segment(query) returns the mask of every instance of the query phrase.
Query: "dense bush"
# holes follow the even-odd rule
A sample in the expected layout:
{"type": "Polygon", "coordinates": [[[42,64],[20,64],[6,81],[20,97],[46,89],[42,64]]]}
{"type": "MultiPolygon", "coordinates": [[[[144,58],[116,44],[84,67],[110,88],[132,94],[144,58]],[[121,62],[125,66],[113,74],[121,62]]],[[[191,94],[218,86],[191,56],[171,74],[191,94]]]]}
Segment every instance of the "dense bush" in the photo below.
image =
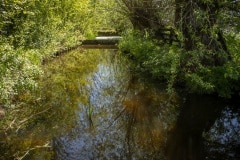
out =
{"type": "Polygon", "coordinates": [[[24,50],[20,48],[16,49],[13,48],[13,47],[6,43],[6,44],[2,43],[4,44],[0,44],[0,71],[1,75],[0,80],[0,91],[1,89],[0,96],[1,104],[5,106],[6,107],[10,107],[15,103],[12,103],[15,97],[24,92],[27,90],[31,91],[32,90],[36,87],[37,83],[36,84],[36,80],[41,74],[41,69],[39,68],[40,58],[36,57],[37,55],[35,50],[24,50]]]}
{"type": "Polygon", "coordinates": [[[51,1],[40,1],[36,0],[26,1],[15,1],[9,0],[9,1],[0,1],[0,75],[0,107],[8,108],[17,104],[20,103],[17,99],[23,92],[31,92],[36,87],[37,83],[36,81],[42,73],[41,68],[41,64],[42,60],[51,55],[58,50],[67,48],[79,44],[85,33],[83,29],[88,22],[83,23],[89,15],[88,7],[92,5],[87,0],[79,2],[79,1],[66,0],[62,1],[55,0],[51,1]]]}
{"type": "Polygon", "coordinates": [[[41,74],[41,62],[45,59],[53,56],[55,52],[68,49],[73,46],[78,45],[88,36],[94,35],[99,27],[111,27],[112,22],[107,21],[111,19],[110,14],[115,18],[118,18],[119,14],[113,14],[113,12],[105,12],[104,7],[110,8],[115,5],[113,2],[109,3],[105,3],[101,1],[97,1],[83,0],[79,1],[71,0],[53,0],[49,1],[33,0],[28,1],[12,0],[0,2],[0,67],[1,71],[0,80],[0,104],[6,106],[7,101],[11,102],[13,97],[21,94],[20,89],[25,90],[31,89],[35,85],[37,76],[41,74]],[[105,14],[99,14],[100,11],[105,14]]]}
{"type": "Polygon", "coordinates": [[[231,53],[232,59],[226,61],[225,52],[219,53],[215,53],[204,48],[200,44],[198,50],[186,51],[175,45],[165,44],[159,44],[145,32],[144,36],[143,33],[131,31],[124,36],[119,45],[121,51],[129,56],[135,63],[134,69],[141,71],[150,73],[153,77],[163,80],[167,83],[169,91],[173,91],[174,87],[181,85],[190,92],[205,93],[217,93],[223,97],[231,97],[232,94],[239,92],[240,72],[240,59],[239,44],[240,42],[237,35],[229,37],[228,40],[229,52],[231,53]],[[215,65],[216,57],[219,57],[216,59],[222,59],[226,62],[222,65],[215,65]]]}
{"type": "Polygon", "coordinates": [[[153,77],[158,79],[160,80],[164,80],[168,81],[168,90],[172,92],[172,88],[175,82],[176,77],[179,72],[180,60],[180,49],[173,45],[164,44],[160,45],[155,41],[152,38],[147,32],[144,35],[139,32],[131,31],[124,36],[119,45],[121,51],[127,54],[134,62],[134,68],[138,70],[138,71],[142,71],[146,73],[150,73],[153,77]]]}

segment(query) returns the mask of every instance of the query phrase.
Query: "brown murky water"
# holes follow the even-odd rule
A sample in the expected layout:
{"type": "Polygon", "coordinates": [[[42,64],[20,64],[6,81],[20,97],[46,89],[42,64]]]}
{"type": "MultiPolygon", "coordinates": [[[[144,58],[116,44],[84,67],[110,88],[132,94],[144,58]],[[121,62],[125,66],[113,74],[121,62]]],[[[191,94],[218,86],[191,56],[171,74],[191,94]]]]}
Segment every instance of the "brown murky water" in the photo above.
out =
{"type": "Polygon", "coordinates": [[[96,71],[87,78],[90,83],[81,87],[82,93],[88,93],[88,105],[79,102],[78,107],[79,107],[77,123],[73,130],[67,133],[63,133],[61,137],[56,137],[53,141],[56,159],[67,160],[110,159],[131,159],[188,160],[217,159],[240,159],[238,151],[240,142],[240,120],[239,109],[232,109],[239,106],[231,105],[219,98],[208,96],[174,94],[170,95],[166,93],[162,85],[145,77],[137,77],[131,74],[127,62],[118,57],[114,57],[115,51],[109,49],[105,55],[105,61],[99,63],[96,71]]]}
{"type": "MultiPolygon", "coordinates": [[[[135,75],[131,71],[130,62],[120,55],[114,49],[100,50],[79,51],[83,55],[73,54],[69,54],[54,62],[50,62],[46,69],[50,71],[45,80],[46,86],[44,92],[47,95],[44,104],[51,109],[46,116],[41,117],[32,123],[27,134],[15,136],[14,145],[6,150],[1,150],[1,155],[9,149],[14,150],[15,146],[42,145],[45,140],[54,135],[49,141],[50,148],[40,148],[37,150],[29,150],[28,155],[23,159],[50,160],[97,160],[99,159],[140,160],[240,160],[240,102],[226,101],[213,96],[202,96],[183,93],[167,94],[163,85],[143,75],[135,75]],[[64,63],[68,61],[72,63],[64,63]]],[[[21,156],[27,152],[19,152],[21,156]]]]}

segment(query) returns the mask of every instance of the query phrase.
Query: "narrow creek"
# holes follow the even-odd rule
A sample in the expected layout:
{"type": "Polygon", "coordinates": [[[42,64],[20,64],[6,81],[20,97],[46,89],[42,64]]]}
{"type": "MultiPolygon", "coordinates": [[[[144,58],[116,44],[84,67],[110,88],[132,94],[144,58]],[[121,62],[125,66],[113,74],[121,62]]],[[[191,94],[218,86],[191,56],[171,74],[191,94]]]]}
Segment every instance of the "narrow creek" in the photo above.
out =
{"type": "Polygon", "coordinates": [[[76,113],[77,117],[74,128],[69,131],[62,133],[54,138],[53,142],[55,158],[61,160],[81,160],[104,159],[141,159],[178,160],[227,159],[236,160],[240,158],[239,150],[240,142],[240,115],[239,104],[229,103],[219,98],[211,96],[206,96],[178,94],[170,95],[165,92],[163,86],[157,82],[140,76],[135,76],[130,72],[128,63],[123,57],[115,56],[117,51],[113,50],[103,50],[101,55],[104,60],[98,62],[96,69],[85,77],[89,83],[78,87],[80,94],[87,94],[87,103],[78,102],[76,113]]]}
{"type": "Polygon", "coordinates": [[[155,159],[163,157],[164,153],[163,147],[166,143],[167,133],[169,128],[176,120],[178,104],[176,95],[171,97],[162,91],[163,89],[145,81],[132,76],[129,71],[126,62],[116,59],[113,49],[104,54],[103,52],[101,56],[105,56],[104,61],[97,65],[97,70],[85,78],[91,83],[85,86],[81,86],[81,92],[88,95],[88,102],[86,105],[79,102],[78,107],[79,107],[77,125],[70,132],[55,138],[54,143],[57,158],[60,159],[116,159],[148,159],[150,158],[155,159]]]}

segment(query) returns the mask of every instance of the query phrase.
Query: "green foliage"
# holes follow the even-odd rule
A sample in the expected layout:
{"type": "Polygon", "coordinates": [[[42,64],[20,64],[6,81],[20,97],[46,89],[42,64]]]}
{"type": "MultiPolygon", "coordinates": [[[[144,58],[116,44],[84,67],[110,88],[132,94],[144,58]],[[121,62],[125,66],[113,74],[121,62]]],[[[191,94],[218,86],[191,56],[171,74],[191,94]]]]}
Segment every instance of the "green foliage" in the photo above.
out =
{"type": "Polygon", "coordinates": [[[156,46],[151,40],[148,36],[147,34],[143,35],[139,32],[135,31],[128,31],[121,40],[119,45],[120,51],[121,49],[124,53],[125,52],[134,59],[137,61],[135,61],[137,65],[137,69],[144,69],[142,66],[144,61],[145,61],[148,56],[147,54],[151,53],[152,52],[156,49],[156,46]]]}
{"type": "Polygon", "coordinates": [[[204,67],[198,70],[194,73],[189,73],[185,75],[186,80],[186,84],[189,89],[191,92],[204,93],[217,93],[222,97],[230,98],[232,94],[234,94],[235,91],[239,90],[238,84],[239,82],[239,73],[239,68],[233,70],[233,65],[229,63],[223,66],[214,67],[208,68],[210,67],[204,67]],[[233,71],[234,73],[235,71],[234,76],[233,75],[233,71]]]}
{"type": "Polygon", "coordinates": [[[156,42],[154,42],[147,32],[143,35],[138,32],[128,32],[123,38],[120,43],[119,47],[121,51],[127,53],[127,55],[133,59],[136,64],[134,67],[138,70],[140,71],[149,72],[152,76],[161,80],[164,80],[168,82],[168,91],[171,92],[173,91],[173,85],[175,84],[177,75],[179,71],[180,61],[180,49],[173,45],[171,46],[166,44],[161,47],[158,46],[156,42]]]}
{"type": "Polygon", "coordinates": [[[14,97],[18,96],[23,92],[25,92],[25,90],[34,90],[34,89],[37,85],[36,81],[34,80],[38,79],[41,74],[41,70],[38,66],[39,62],[39,58],[35,58],[36,54],[35,50],[29,50],[27,51],[20,48],[16,50],[11,46],[4,43],[0,45],[0,71],[1,75],[0,80],[0,104],[4,104],[5,107],[10,107],[14,98],[14,97]]]}
{"type": "Polygon", "coordinates": [[[113,10],[108,13],[104,8],[110,9],[112,7],[116,7],[114,1],[104,3],[101,1],[92,2],[91,0],[60,0],[62,1],[56,0],[30,0],[28,1],[12,0],[0,2],[0,50],[1,78],[0,83],[1,89],[0,104],[3,104],[7,101],[11,102],[11,99],[16,95],[21,94],[20,89],[25,90],[33,88],[36,84],[35,79],[41,72],[40,65],[42,60],[47,57],[52,55],[54,52],[80,44],[85,36],[93,35],[96,31],[93,31],[100,27],[114,27],[107,21],[111,19],[110,15],[114,15],[114,19],[120,16],[118,14],[114,14],[113,10]]]}
{"type": "Polygon", "coordinates": [[[34,0],[26,1],[1,1],[0,4],[1,7],[0,12],[0,68],[1,72],[0,83],[0,104],[7,106],[13,105],[13,100],[24,91],[31,91],[37,84],[35,80],[41,73],[41,63],[42,59],[58,50],[63,49],[79,44],[85,33],[83,27],[84,21],[88,18],[89,8],[89,1],[77,1],[69,0],[57,1],[59,0],[45,1],[34,0]]]}
{"type": "Polygon", "coordinates": [[[198,48],[192,51],[185,51],[178,46],[165,44],[160,45],[155,42],[147,33],[143,34],[139,32],[128,32],[121,41],[119,45],[121,51],[126,54],[135,62],[134,68],[145,73],[150,73],[154,77],[160,80],[164,80],[168,86],[167,88],[169,92],[172,92],[177,84],[183,85],[190,92],[210,94],[215,93],[219,94],[219,96],[228,98],[232,95],[239,91],[240,75],[240,45],[239,34],[232,36],[228,36],[228,47],[232,57],[233,58],[222,65],[216,65],[216,59],[226,61],[226,54],[223,50],[217,53],[208,50],[200,44],[198,48]]]}
{"type": "MultiPolygon", "coordinates": [[[[123,14],[128,14],[136,9],[133,3],[118,3],[112,0],[25,0],[6,0],[0,2],[0,108],[6,109],[6,117],[0,123],[1,131],[12,133],[21,128],[38,128],[37,132],[48,126],[43,126],[41,122],[51,119],[48,127],[59,128],[52,121],[62,122],[75,113],[69,111],[75,107],[77,102],[87,103],[86,95],[80,95],[75,86],[88,84],[79,77],[85,76],[89,70],[94,70],[96,59],[94,54],[86,55],[71,52],[71,57],[65,56],[63,61],[59,59],[43,67],[42,60],[60,50],[69,48],[78,44],[87,37],[93,37],[99,29],[106,28],[121,31],[131,26],[130,21],[136,20],[144,26],[149,22],[149,27],[159,27],[159,23],[150,24],[154,21],[173,28],[175,18],[173,10],[179,6],[183,9],[188,3],[177,5],[172,1],[160,1],[154,5],[156,9],[149,8],[155,17],[137,16],[130,20],[123,14]],[[129,4],[133,8],[126,8],[129,4]]],[[[190,92],[211,93],[216,93],[224,97],[229,97],[240,90],[240,64],[239,1],[218,1],[219,8],[214,7],[216,1],[204,0],[196,4],[208,5],[205,12],[196,5],[192,10],[186,9],[187,13],[193,10],[193,15],[179,15],[179,23],[184,23],[178,31],[183,41],[191,37],[194,42],[191,50],[186,51],[178,46],[166,44],[159,44],[151,38],[148,32],[127,32],[119,44],[120,49],[128,55],[135,63],[134,67],[138,70],[149,73],[154,77],[167,82],[169,92],[173,91],[175,84],[179,83],[185,85],[190,92]],[[226,59],[226,53],[222,54],[221,49],[215,49],[216,52],[207,49],[208,45],[217,40],[219,31],[224,32],[231,59],[226,59]],[[216,59],[225,61],[222,65],[215,65],[216,59]],[[191,35],[187,36],[183,32],[184,25],[191,35]],[[210,13],[211,9],[216,9],[215,13],[210,13]]],[[[26,140],[23,145],[26,149],[30,145],[42,145],[26,140]]],[[[14,146],[9,137],[6,142],[14,146]]],[[[72,128],[66,124],[59,127],[72,128]]],[[[211,48],[216,48],[217,44],[211,48]]]]}
{"type": "MultiPolygon", "coordinates": [[[[84,89],[89,82],[87,80],[87,76],[91,76],[90,73],[94,73],[94,70],[97,69],[97,65],[102,59],[101,57],[102,53],[96,50],[90,51],[77,50],[58,58],[57,58],[43,66],[44,76],[41,76],[37,81],[38,87],[31,91],[25,88],[23,93],[18,97],[16,106],[7,110],[6,116],[0,125],[2,130],[8,133],[5,137],[0,137],[0,142],[4,144],[6,148],[11,146],[11,150],[6,150],[4,155],[0,155],[0,159],[13,159],[22,157],[26,151],[30,150],[29,154],[25,155],[25,158],[33,159],[37,158],[30,158],[36,154],[40,154],[44,147],[40,150],[35,146],[43,146],[51,141],[53,137],[61,133],[70,131],[76,125],[75,121],[77,117],[76,110],[79,110],[79,103],[84,104],[88,104],[88,92],[84,89]],[[7,126],[10,122],[11,127],[7,126]]],[[[51,151],[53,150],[48,150],[43,152],[49,156],[49,159],[52,158],[51,151]]],[[[48,148],[51,147],[49,143],[48,148]]]]}
{"type": "Polygon", "coordinates": [[[132,27],[130,22],[128,18],[123,14],[120,6],[119,5],[120,2],[116,2],[115,0],[96,0],[95,5],[96,3],[95,14],[93,18],[93,19],[95,22],[95,24],[98,23],[97,28],[107,28],[114,29],[118,32],[120,33],[126,30],[127,29],[132,27]]]}
{"type": "MultiPolygon", "coordinates": [[[[13,137],[19,140],[16,135],[21,129],[21,133],[25,132],[26,127],[30,130],[34,128],[40,132],[48,130],[47,127],[51,128],[53,123],[49,122],[49,126],[44,126],[42,122],[50,119],[61,122],[67,121],[68,116],[75,113],[68,111],[78,102],[70,100],[79,96],[79,92],[75,86],[87,84],[78,77],[74,77],[71,73],[76,71],[81,76],[88,71],[93,69],[95,64],[94,56],[88,55],[88,59],[82,55],[71,54],[72,57],[65,57],[69,63],[63,65],[61,61],[53,62],[57,67],[50,66],[46,69],[42,66],[42,61],[53,55],[56,51],[66,50],[71,47],[78,45],[88,36],[94,35],[97,29],[104,27],[113,29],[118,26],[116,22],[109,22],[110,20],[121,19],[119,14],[117,14],[113,8],[117,5],[112,1],[101,1],[83,0],[5,0],[0,2],[0,108],[6,112],[4,119],[0,121],[0,135],[6,131],[6,138],[1,136],[0,143],[4,142],[8,146],[13,146],[11,151],[5,151],[16,156],[7,159],[23,159],[19,155],[24,154],[12,153],[20,148],[21,151],[28,149],[37,145],[44,145],[41,143],[35,144],[34,140],[39,138],[32,136],[26,140],[22,146],[14,146],[14,141],[10,141],[13,137]],[[47,75],[47,79],[39,81],[43,76],[47,75]],[[60,102],[58,101],[61,96],[64,101],[60,102]],[[110,8],[112,12],[105,12],[110,8]],[[93,62],[87,66],[87,62],[93,62]],[[58,71],[61,67],[62,71],[58,71]]],[[[61,127],[71,128],[65,124],[61,127]]],[[[6,159],[0,154],[0,159],[6,159]]],[[[79,97],[83,100],[85,96],[79,97]]]]}
{"type": "Polygon", "coordinates": [[[45,76],[41,80],[39,84],[40,86],[39,91],[36,95],[36,97],[41,96],[41,104],[40,108],[50,108],[50,114],[41,115],[47,122],[49,128],[53,128],[57,130],[71,129],[72,121],[69,119],[70,117],[75,118],[75,111],[78,107],[79,103],[86,104],[88,103],[88,93],[86,93],[81,89],[88,84],[87,77],[91,73],[97,68],[98,61],[102,60],[101,59],[100,52],[96,51],[90,51],[76,50],[62,57],[56,59],[50,63],[46,64],[44,67],[45,76]]]}
{"type": "Polygon", "coordinates": [[[184,52],[181,62],[184,66],[183,70],[185,75],[185,81],[188,88],[191,92],[206,93],[218,93],[221,97],[225,97],[230,98],[234,94],[239,93],[240,73],[240,54],[239,49],[240,43],[240,39],[238,39],[238,35],[232,36],[234,35],[228,35],[227,40],[228,49],[231,54],[231,60],[229,60],[221,66],[214,66],[214,57],[222,55],[224,59],[224,53],[219,52],[217,53],[206,51],[208,50],[201,49],[190,52],[184,52]]]}
{"type": "Polygon", "coordinates": [[[58,1],[60,0],[45,1],[33,0],[31,1],[13,1],[1,2],[2,9],[2,13],[0,17],[0,30],[7,39],[15,48],[20,47],[49,50],[47,52],[52,52],[61,48],[66,48],[80,43],[80,41],[86,33],[90,31],[88,30],[96,24],[89,19],[94,16],[92,13],[90,1],[88,0],[80,1],[68,0],[58,1]]]}

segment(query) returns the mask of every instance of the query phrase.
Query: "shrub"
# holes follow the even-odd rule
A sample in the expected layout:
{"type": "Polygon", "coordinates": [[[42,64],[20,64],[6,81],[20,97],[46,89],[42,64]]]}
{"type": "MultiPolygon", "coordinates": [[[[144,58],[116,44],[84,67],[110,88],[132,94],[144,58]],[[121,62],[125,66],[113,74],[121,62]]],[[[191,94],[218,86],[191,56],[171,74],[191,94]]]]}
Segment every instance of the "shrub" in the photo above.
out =
{"type": "Polygon", "coordinates": [[[41,69],[40,69],[38,64],[40,63],[39,58],[36,57],[39,55],[36,50],[28,50],[28,51],[18,48],[20,49],[15,49],[10,45],[5,43],[4,45],[4,43],[0,45],[0,74],[1,72],[0,81],[0,103],[5,105],[6,107],[10,107],[12,103],[11,102],[14,98],[27,90],[33,90],[37,84],[35,80],[39,77],[41,73],[41,69]]]}
{"type": "Polygon", "coordinates": [[[120,42],[119,46],[120,50],[133,60],[134,64],[133,68],[144,73],[150,73],[153,77],[166,82],[168,91],[172,92],[176,83],[184,86],[187,91],[204,94],[209,94],[216,93],[223,97],[229,97],[239,91],[240,75],[240,55],[239,51],[240,41],[239,35],[237,36],[228,37],[229,52],[231,53],[232,59],[227,61],[227,54],[223,51],[217,53],[204,48],[200,43],[198,49],[191,51],[186,51],[175,45],[163,44],[159,44],[151,38],[147,32],[144,34],[134,31],[128,31],[120,42]],[[223,60],[224,64],[219,65],[218,60],[223,60]]]}
{"type": "Polygon", "coordinates": [[[168,91],[172,91],[177,75],[179,71],[180,61],[180,49],[173,45],[169,45],[167,44],[163,45],[160,47],[157,43],[157,42],[152,39],[147,32],[144,35],[139,32],[133,32],[135,31],[131,32],[127,32],[127,33],[120,42],[119,46],[120,50],[124,53],[129,57],[134,60],[134,64],[135,69],[141,71],[150,73],[153,77],[158,79],[163,80],[168,82],[168,91]]]}

